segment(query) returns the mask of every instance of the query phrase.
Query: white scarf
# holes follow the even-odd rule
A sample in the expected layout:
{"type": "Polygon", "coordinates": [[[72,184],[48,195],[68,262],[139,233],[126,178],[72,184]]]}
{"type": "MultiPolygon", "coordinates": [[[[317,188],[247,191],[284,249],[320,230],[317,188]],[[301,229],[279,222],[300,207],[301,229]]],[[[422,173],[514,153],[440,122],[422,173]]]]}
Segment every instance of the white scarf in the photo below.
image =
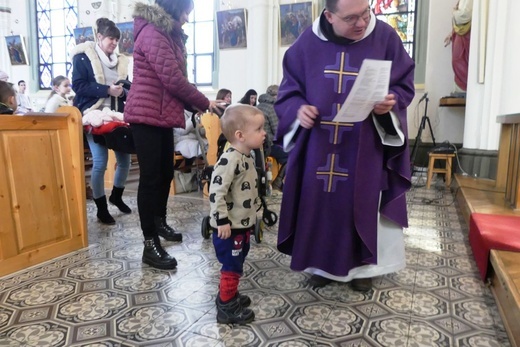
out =
{"type": "Polygon", "coordinates": [[[116,66],[118,62],[117,55],[114,53],[112,53],[109,58],[107,55],[101,48],[98,44],[95,44],[95,49],[103,65],[104,65],[111,69],[115,67],[116,66]]]}

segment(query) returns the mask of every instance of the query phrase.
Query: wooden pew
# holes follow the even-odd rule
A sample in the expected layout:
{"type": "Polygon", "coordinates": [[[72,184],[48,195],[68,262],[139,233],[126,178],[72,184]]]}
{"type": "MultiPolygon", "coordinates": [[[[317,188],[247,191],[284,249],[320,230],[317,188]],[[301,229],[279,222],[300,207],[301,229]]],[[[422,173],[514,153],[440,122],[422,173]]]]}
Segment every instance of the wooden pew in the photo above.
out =
{"type": "MultiPolygon", "coordinates": [[[[466,221],[470,226],[470,216],[474,213],[503,216],[520,216],[520,114],[497,116],[497,122],[502,124],[500,138],[497,173],[496,181],[481,179],[477,179],[456,175],[457,183],[460,188],[457,196],[466,221]]],[[[520,321],[520,252],[516,251],[491,249],[490,255],[491,269],[488,274],[491,284],[491,288],[504,323],[512,346],[520,346],[520,330],[518,322],[520,321]]],[[[486,232],[500,232],[500,223],[496,222],[497,227],[488,227],[486,232]]],[[[479,250],[473,250],[476,255],[479,250]]]]}
{"type": "Polygon", "coordinates": [[[8,274],[40,263],[79,249],[87,245],[87,236],[82,125],[80,111],[74,107],[61,108],[57,114],[38,113],[21,116],[0,116],[0,162],[4,164],[0,168],[0,276],[8,274]]]}

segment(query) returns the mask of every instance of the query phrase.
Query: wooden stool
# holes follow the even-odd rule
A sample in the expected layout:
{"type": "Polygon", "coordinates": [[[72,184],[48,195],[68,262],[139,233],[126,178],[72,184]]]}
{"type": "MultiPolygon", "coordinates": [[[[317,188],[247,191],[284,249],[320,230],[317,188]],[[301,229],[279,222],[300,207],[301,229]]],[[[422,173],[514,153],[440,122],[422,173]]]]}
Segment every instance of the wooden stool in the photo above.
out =
{"type": "Polygon", "coordinates": [[[427,181],[426,185],[429,190],[433,173],[445,173],[445,180],[446,186],[450,186],[451,182],[452,160],[455,154],[440,153],[429,153],[429,159],[428,172],[427,181]],[[445,168],[434,168],[435,160],[445,160],[445,168]]]}

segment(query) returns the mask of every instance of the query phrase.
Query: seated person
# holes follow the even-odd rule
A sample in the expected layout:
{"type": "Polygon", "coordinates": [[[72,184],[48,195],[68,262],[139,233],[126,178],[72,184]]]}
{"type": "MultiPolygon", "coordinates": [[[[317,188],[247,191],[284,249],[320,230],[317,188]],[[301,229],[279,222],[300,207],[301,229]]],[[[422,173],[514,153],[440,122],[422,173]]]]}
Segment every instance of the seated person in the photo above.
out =
{"type": "Polygon", "coordinates": [[[64,106],[72,106],[72,102],[68,98],[67,94],[71,93],[71,84],[69,79],[65,76],[59,75],[52,80],[52,91],[47,100],[45,107],[44,112],[49,113],[54,113],[59,107],[64,106]]]}
{"type": "MultiPolygon", "coordinates": [[[[185,159],[185,165],[188,166],[192,164],[196,157],[202,155],[201,147],[196,133],[197,130],[193,121],[192,120],[192,113],[185,110],[186,125],[186,129],[180,128],[174,128],[174,147],[175,151],[180,153],[185,159]]],[[[204,151],[208,150],[207,149],[207,140],[203,137],[204,147],[204,151]]]]}
{"type": "Polygon", "coordinates": [[[226,107],[231,104],[232,100],[232,93],[230,90],[223,88],[219,90],[218,91],[216,97],[217,100],[224,100],[225,104],[226,102],[226,107]]]}
{"type": "Polygon", "coordinates": [[[13,87],[13,86],[10,82],[0,81],[0,114],[9,115],[13,115],[17,108],[16,96],[16,92],[13,87]]]}
{"type": "Polygon", "coordinates": [[[251,89],[246,92],[246,93],[239,101],[240,104],[248,104],[246,105],[256,106],[257,104],[257,92],[253,89],[251,89]]]}
{"type": "Polygon", "coordinates": [[[281,166],[278,175],[275,179],[272,184],[275,189],[281,190],[285,171],[285,165],[288,159],[288,155],[279,144],[274,143],[275,138],[278,126],[278,118],[275,112],[274,107],[278,91],[278,85],[270,85],[267,89],[265,94],[260,95],[257,107],[259,109],[263,112],[265,119],[264,128],[266,132],[266,155],[273,157],[281,166]]]}
{"type": "Polygon", "coordinates": [[[16,96],[17,102],[18,107],[17,108],[16,113],[22,115],[26,113],[31,112],[33,111],[33,107],[30,98],[26,93],[25,95],[26,89],[26,83],[23,79],[18,82],[18,92],[16,96]]]}
{"type": "Polygon", "coordinates": [[[5,72],[2,70],[0,70],[0,81],[2,81],[7,82],[9,79],[9,75],[5,72]]]}

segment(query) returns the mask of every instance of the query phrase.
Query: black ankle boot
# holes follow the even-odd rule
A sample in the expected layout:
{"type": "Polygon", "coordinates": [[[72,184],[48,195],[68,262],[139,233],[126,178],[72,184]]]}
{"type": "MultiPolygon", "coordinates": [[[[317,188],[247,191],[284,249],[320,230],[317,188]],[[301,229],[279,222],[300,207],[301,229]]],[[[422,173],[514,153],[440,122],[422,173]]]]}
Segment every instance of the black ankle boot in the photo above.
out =
{"type": "Polygon", "coordinates": [[[154,217],[155,227],[156,227],[156,231],[158,235],[162,237],[168,241],[182,242],[182,234],[177,232],[171,227],[166,223],[166,217],[154,217]]]}
{"type": "Polygon", "coordinates": [[[97,207],[97,217],[101,223],[111,225],[115,224],[115,220],[114,219],[110,214],[108,210],[107,202],[105,194],[101,197],[94,200],[97,207]]]}
{"type": "Polygon", "coordinates": [[[171,256],[163,249],[161,245],[158,236],[152,239],[148,239],[144,241],[144,249],[142,258],[142,262],[151,266],[155,268],[160,269],[171,270],[176,268],[177,262],[175,258],[171,256]]]}
{"type": "Polygon", "coordinates": [[[117,207],[122,212],[126,214],[130,214],[132,212],[130,208],[122,201],[122,195],[125,188],[121,188],[117,187],[114,186],[110,196],[109,198],[109,202],[117,207]]]}
{"type": "MultiPolygon", "coordinates": [[[[249,296],[241,294],[238,291],[236,295],[237,297],[239,302],[242,307],[245,308],[250,306],[252,302],[249,296]]],[[[220,298],[220,292],[218,292],[217,295],[215,302],[217,305],[220,298]]]]}
{"type": "Polygon", "coordinates": [[[239,298],[237,294],[230,302],[224,303],[220,300],[220,297],[217,297],[217,322],[224,324],[245,324],[250,323],[254,320],[255,316],[254,312],[250,309],[243,307],[240,303],[239,298]]]}

